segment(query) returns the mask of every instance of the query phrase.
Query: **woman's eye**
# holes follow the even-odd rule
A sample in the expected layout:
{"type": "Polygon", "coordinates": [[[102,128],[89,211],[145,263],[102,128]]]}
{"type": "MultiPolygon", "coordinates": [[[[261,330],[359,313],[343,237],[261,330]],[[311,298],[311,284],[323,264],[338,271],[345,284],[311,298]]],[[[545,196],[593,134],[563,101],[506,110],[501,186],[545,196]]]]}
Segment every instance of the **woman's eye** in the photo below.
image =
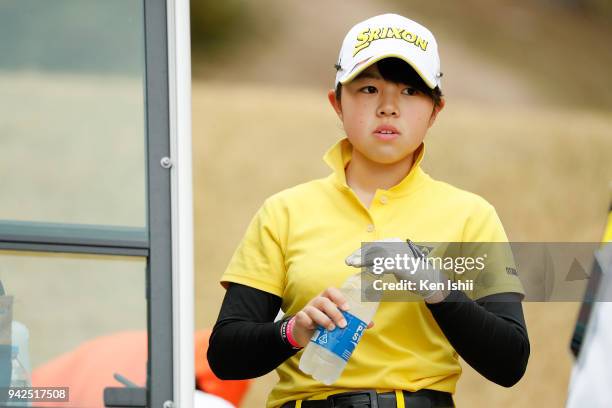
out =
{"type": "Polygon", "coordinates": [[[375,93],[377,91],[376,87],[372,86],[366,86],[361,89],[362,92],[370,94],[371,93],[375,93]]]}
{"type": "Polygon", "coordinates": [[[404,94],[412,95],[416,95],[418,92],[418,90],[414,88],[410,87],[406,88],[403,91],[404,94]]]}

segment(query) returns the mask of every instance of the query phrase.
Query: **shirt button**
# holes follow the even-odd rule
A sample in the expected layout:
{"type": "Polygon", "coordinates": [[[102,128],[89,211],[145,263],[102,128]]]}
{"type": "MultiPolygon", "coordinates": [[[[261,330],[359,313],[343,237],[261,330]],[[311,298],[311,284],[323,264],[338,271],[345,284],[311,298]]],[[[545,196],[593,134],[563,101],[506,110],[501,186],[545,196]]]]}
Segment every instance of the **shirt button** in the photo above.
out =
{"type": "Polygon", "coordinates": [[[381,196],[380,199],[380,203],[385,204],[388,202],[388,197],[386,196],[381,196]]]}
{"type": "Polygon", "coordinates": [[[375,228],[374,225],[371,224],[367,226],[366,231],[369,233],[374,232],[375,228]]]}

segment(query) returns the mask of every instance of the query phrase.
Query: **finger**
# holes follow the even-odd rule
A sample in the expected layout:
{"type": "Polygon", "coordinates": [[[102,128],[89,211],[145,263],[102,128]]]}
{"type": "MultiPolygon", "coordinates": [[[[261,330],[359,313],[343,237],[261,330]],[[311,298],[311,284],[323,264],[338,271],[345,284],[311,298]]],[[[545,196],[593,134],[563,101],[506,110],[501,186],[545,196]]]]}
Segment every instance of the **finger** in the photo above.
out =
{"type": "Polygon", "coordinates": [[[349,266],[357,267],[361,267],[361,248],[359,248],[356,250],[350,255],[345,259],[345,263],[349,266]]]}
{"type": "Polygon", "coordinates": [[[311,306],[306,306],[303,310],[310,318],[316,324],[326,328],[331,331],[335,329],[335,325],[328,315],[323,312],[313,305],[309,305],[311,306]]]}
{"type": "Polygon", "coordinates": [[[374,322],[372,321],[371,321],[366,328],[366,329],[370,329],[374,326],[374,322]]]}
{"type": "Polygon", "coordinates": [[[319,301],[315,305],[322,311],[330,318],[331,318],[334,324],[342,328],[346,327],[347,323],[343,315],[338,308],[337,305],[327,298],[321,297],[319,301]]]}
{"type": "Polygon", "coordinates": [[[308,314],[302,310],[298,312],[295,316],[296,321],[296,325],[310,330],[314,329],[316,325],[308,314]]]}
{"type": "Polygon", "coordinates": [[[322,296],[329,299],[338,306],[341,310],[346,311],[350,308],[346,298],[342,292],[338,289],[334,287],[329,287],[323,292],[322,296]]]}

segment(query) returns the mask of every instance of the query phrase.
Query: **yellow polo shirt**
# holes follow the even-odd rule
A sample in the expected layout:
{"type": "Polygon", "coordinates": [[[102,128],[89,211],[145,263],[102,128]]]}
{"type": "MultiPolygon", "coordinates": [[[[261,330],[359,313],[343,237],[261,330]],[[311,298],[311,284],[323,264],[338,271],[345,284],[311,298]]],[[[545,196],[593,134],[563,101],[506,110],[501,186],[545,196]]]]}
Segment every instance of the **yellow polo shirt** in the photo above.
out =
{"type": "MultiPolygon", "coordinates": [[[[346,138],[331,147],[323,158],[334,172],[328,177],[311,181],[280,192],[267,199],[254,217],[221,279],[222,284],[233,282],[253,287],[281,297],[283,311],[289,315],[297,313],[308,302],[329,286],[339,287],[356,269],[345,265],[344,259],[364,242],[393,237],[408,238],[417,242],[507,242],[507,237],[494,208],[482,198],[431,178],[420,167],[424,152],[424,144],[418,148],[412,169],[400,183],[387,190],[377,190],[370,207],[366,208],[346,183],[345,168],[351,157],[352,147],[346,138]]],[[[327,386],[302,373],[298,367],[301,351],[276,368],[280,379],[269,396],[267,407],[278,407],[287,401],[299,399],[321,399],[330,394],[372,387],[380,391],[403,390],[414,391],[425,388],[453,393],[461,371],[458,356],[441,331],[425,304],[421,302],[382,302],[374,318],[375,327],[366,331],[350,359],[341,377],[331,386],[327,386]]],[[[479,292],[469,294],[473,299],[500,292],[523,292],[519,279],[501,267],[495,273],[494,284],[479,292]]]]}
{"type": "Polygon", "coordinates": [[[608,219],[606,227],[604,234],[603,242],[612,242],[612,204],[608,215],[608,219]]]}

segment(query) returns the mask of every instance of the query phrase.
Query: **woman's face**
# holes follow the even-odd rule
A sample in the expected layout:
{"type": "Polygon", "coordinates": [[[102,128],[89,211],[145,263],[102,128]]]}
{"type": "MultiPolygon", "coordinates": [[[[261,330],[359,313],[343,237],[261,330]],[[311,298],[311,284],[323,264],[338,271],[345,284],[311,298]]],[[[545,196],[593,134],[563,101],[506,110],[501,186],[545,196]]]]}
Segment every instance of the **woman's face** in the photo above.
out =
{"type": "Polygon", "coordinates": [[[343,123],[346,134],[354,149],[370,161],[382,164],[392,164],[400,161],[411,155],[422,142],[428,129],[434,122],[438,112],[442,109],[444,102],[436,108],[431,98],[409,85],[386,81],[381,75],[375,63],[365,70],[352,81],[343,86],[341,101],[336,101],[334,92],[330,90],[329,99],[343,123]]]}

